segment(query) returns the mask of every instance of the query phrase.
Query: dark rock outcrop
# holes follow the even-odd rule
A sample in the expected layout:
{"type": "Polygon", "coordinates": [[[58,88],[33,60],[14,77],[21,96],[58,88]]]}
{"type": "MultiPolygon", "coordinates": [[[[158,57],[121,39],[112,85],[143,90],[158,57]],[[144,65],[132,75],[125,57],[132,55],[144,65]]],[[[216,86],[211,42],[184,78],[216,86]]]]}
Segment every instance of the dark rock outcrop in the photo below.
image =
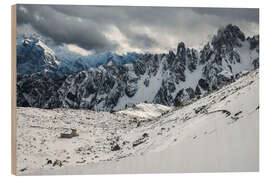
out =
{"type": "MultiPolygon", "coordinates": [[[[112,58],[106,63],[96,68],[91,68],[85,69],[83,65],[77,64],[78,68],[84,69],[79,72],[71,73],[62,77],[54,78],[47,74],[42,72],[23,75],[19,74],[17,78],[17,105],[44,108],[57,108],[61,107],[70,108],[82,108],[96,110],[104,110],[108,111],[122,109],[129,105],[144,102],[161,104],[169,106],[177,105],[175,106],[183,105],[188,101],[219,88],[226,84],[231,83],[237,75],[241,74],[241,71],[259,68],[259,36],[245,39],[245,36],[237,26],[229,25],[218,31],[210,43],[206,44],[201,51],[189,48],[182,42],[178,44],[176,52],[170,51],[166,54],[144,54],[131,63],[119,66],[112,58]],[[249,49],[250,58],[246,58],[246,53],[243,57],[240,53],[241,48],[249,49]],[[251,67],[246,66],[251,63],[251,67]],[[247,63],[244,61],[251,61],[247,63]]],[[[43,65],[47,72],[61,72],[58,67],[56,57],[49,57],[48,53],[45,55],[35,47],[31,53],[31,48],[26,49],[32,57],[36,57],[36,53],[42,57],[38,60],[30,59],[30,62],[36,63],[51,62],[52,66],[43,65]]],[[[18,63],[18,69],[23,69],[25,61],[27,63],[27,53],[21,53],[19,50],[18,63]]],[[[30,46],[27,41],[25,46],[30,46]]]]}

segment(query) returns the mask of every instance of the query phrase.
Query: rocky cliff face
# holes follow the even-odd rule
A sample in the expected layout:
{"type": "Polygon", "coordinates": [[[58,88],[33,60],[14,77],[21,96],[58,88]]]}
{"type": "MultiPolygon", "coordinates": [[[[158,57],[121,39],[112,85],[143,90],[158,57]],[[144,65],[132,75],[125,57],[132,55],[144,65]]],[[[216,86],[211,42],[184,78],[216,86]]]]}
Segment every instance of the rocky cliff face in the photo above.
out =
{"type": "Polygon", "coordinates": [[[41,73],[35,73],[33,74],[28,74],[21,76],[17,76],[17,106],[28,107],[44,107],[45,103],[49,100],[50,100],[53,95],[54,97],[54,95],[61,85],[63,81],[64,80],[54,80],[48,77],[41,73]]]}
{"type": "Polygon", "coordinates": [[[66,52],[66,50],[59,50],[60,48],[56,49],[60,58],[56,54],[53,50],[46,45],[40,37],[32,36],[27,37],[19,37],[17,41],[17,74],[20,76],[38,73],[55,80],[57,80],[65,78],[71,74],[85,70],[91,67],[95,67],[106,64],[110,61],[112,61],[117,64],[117,66],[132,62],[141,56],[141,54],[134,53],[134,52],[123,55],[119,55],[114,53],[108,52],[86,56],[81,56],[75,53],[66,52]]]}
{"type": "Polygon", "coordinates": [[[50,74],[52,74],[58,70],[58,64],[60,63],[58,59],[56,57],[55,53],[49,48],[41,41],[35,38],[28,38],[30,39],[25,39],[21,42],[22,43],[17,45],[17,74],[21,75],[26,74],[32,74],[38,72],[49,75],[50,74]]]}
{"type": "MultiPolygon", "coordinates": [[[[222,29],[221,28],[213,38],[212,42],[207,43],[199,53],[196,49],[187,48],[183,42],[178,43],[176,54],[172,50],[167,54],[145,54],[131,64],[126,64],[122,66],[118,66],[112,61],[98,67],[85,70],[70,75],[59,83],[60,85],[52,89],[33,85],[31,88],[36,88],[40,95],[46,94],[45,98],[39,101],[44,103],[29,103],[29,96],[35,99],[34,93],[30,93],[24,88],[19,89],[18,107],[28,103],[31,106],[45,108],[55,108],[59,107],[78,108],[83,108],[95,110],[117,110],[126,108],[131,104],[136,104],[142,102],[161,104],[169,106],[186,104],[186,102],[218,88],[232,81],[244,71],[249,71],[259,67],[259,37],[246,38],[245,36],[237,26],[229,25],[222,29]]],[[[50,86],[50,79],[45,81],[50,86]]],[[[18,84],[25,84],[19,80],[18,84]]]]}

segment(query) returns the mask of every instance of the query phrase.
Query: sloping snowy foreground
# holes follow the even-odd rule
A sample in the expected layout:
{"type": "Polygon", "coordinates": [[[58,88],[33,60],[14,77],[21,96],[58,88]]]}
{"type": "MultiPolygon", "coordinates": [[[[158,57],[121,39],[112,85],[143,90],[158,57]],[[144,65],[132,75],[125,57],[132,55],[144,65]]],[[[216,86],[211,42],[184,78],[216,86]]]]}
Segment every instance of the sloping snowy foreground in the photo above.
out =
{"type": "Polygon", "coordinates": [[[257,69],[227,86],[183,107],[169,108],[157,105],[141,104],[134,107],[134,111],[138,111],[138,116],[132,112],[132,107],[122,111],[113,113],[82,110],[60,109],[48,110],[33,108],[17,108],[17,172],[22,175],[57,174],[84,174],[107,173],[153,173],[176,172],[197,172],[258,171],[259,167],[259,73],[257,69]],[[80,136],[69,139],[62,139],[58,137],[66,128],[76,128],[80,136]]]}

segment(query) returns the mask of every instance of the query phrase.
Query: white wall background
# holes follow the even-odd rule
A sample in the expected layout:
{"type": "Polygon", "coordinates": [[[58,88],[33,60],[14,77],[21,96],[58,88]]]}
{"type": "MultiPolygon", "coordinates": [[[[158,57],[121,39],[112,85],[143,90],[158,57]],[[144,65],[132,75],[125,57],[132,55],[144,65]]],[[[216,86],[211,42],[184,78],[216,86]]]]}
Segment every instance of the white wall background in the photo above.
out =
{"type": "Polygon", "coordinates": [[[109,175],[75,176],[51,176],[48,178],[55,179],[64,178],[67,180],[75,178],[90,179],[108,179],[126,180],[151,179],[161,180],[168,179],[206,179],[210,180],[213,179],[217,180],[230,179],[243,179],[247,180],[252,179],[270,179],[270,160],[269,156],[270,152],[269,144],[270,140],[270,111],[268,110],[270,107],[270,62],[270,41],[269,37],[270,33],[269,23],[270,11],[269,1],[265,0],[210,0],[202,0],[204,1],[192,0],[181,1],[173,0],[130,0],[126,1],[122,0],[93,0],[89,1],[77,0],[49,0],[45,1],[37,0],[27,0],[19,1],[12,0],[8,1],[1,1],[0,42],[0,94],[0,128],[2,128],[0,131],[0,179],[13,179],[17,178],[24,179],[34,179],[38,178],[42,179],[46,179],[49,177],[18,177],[11,175],[11,135],[11,102],[11,47],[11,5],[18,3],[61,4],[113,5],[162,6],[175,6],[198,7],[239,7],[260,8],[260,91],[260,173],[212,173],[180,174],[162,174],[140,175],[109,175]]]}

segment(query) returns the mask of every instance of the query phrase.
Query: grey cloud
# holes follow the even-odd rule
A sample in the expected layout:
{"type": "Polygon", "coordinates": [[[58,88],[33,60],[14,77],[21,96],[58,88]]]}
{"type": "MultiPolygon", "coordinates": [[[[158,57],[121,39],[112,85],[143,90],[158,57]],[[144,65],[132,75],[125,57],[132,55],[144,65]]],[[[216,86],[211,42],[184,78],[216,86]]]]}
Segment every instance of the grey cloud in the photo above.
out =
{"type": "Polygon", "coordinates": [[[259,9],[257,8],[192,8],[192,10],[196,13],[198,13],[204,15],[214,15],[219,17],[220,18],[224,18],[230,20],[236,20],[236,19],[240,20],[244,20],[257,23],[259,22],[259,9]]]}
{"type": "Polygon", "coordinates": [[[60,44],[64,43],[71,44],[75,44],[85,49],[92,50],[111,50],[115,49],[117,45],[107,40],[103,33],[98,27],[96,23],[89,20],[85,23],[80,23],[77,18],[66,16],[58,12],[53,9],[46,6],[31,5],[27,5],[26,8],[28,12],[21,11],[18,7],[17,16],[17,24],[29,24],[40,33],[45,36],[49,37],[55,41],[55,43],[60,44]]]}
{"type": "Polygon", "coordinates": [[[219,27],[224,26],[230,23],[238,25],[249,33],[257,32],[259,20],[259,9],[208,8],[184,8],[152,7],[129,7],[97,6],[35,5],[20,5],[27,9],[28,13],[18,10],[18,24],[29,24],[43,35],[52,38],[55,42],[60,44],[65,43],[73,43],[85,49],[94,49],[98,51],[110,50],[114,50],[121,47],[121,41],[112,41],[105,36],[105,33],[115,26],[128,40],[130,46],[144,50],[148,50],[155,47],[166,49],[172,46],[166,38],[174,39],[176,41],[184,41],[189,46],[195,46],[199,44],[211,34],[215,33],[219,27]],[[150,32],[144,32],[144,28],[150,29],[150,32]],[[40,17],[36,19],[35,14],[40,17]]]}
{"type": "Polygon", "coordinates": [[[145,48],[150,47],[157,46],[158,44],[154,39],[149,37],[148,35],[144,34],[134,34],[132,37],[132,41],[131,39],[129,43],[137,47],[145,48]]]}
{"type": "MultiPolygon", "coordinates": [[[[122,7],[100,6],[50,6],[54,9],[68,16],[72,16],[85,19],[90,19],[96,23],[102,28],[107,28],[111,26],[116,26],[120,31],[129,41],[129,43],[135,47],[143,48],[147,48],[157,46],[158,42],[143,32],[137,32],[132,29],[135,26],[160,26],[167,17],[171,16],[175,16],[171,13],[167,14],[161,11],[156,8],[146,7],[122,7]]],[[[167,23],[172,22],[171,18],[167,19],[167,23]]],[[[177,12],[173,11],[174,15],[177,12]]]]}

